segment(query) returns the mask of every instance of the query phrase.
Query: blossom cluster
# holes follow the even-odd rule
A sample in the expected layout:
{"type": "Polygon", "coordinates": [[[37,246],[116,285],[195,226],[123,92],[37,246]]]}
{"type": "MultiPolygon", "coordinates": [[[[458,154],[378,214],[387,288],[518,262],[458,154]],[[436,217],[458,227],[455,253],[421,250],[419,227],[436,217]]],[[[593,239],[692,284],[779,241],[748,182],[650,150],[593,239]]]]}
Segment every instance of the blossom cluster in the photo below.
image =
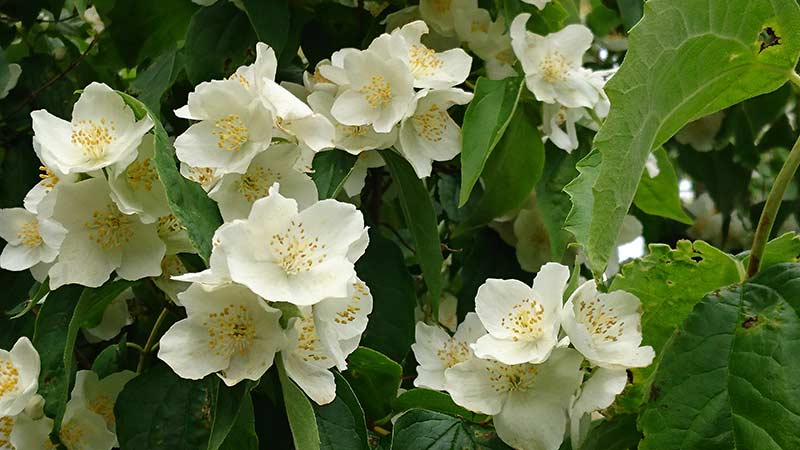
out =
{"type": "Polygon", "coordinates": [[[417,322],[416,343],[411,347],[418,362],[415,386],[447,391],[457,404],[472,411],[493,416],[494,424],[501,439],[516,449],[556,450],[560,445],[568,428],[573,448],[578,448],[588,432],[593,412],[608,408],[627,383],[626,369],[650,365],[654,357],[653,347],[641,346],[641,306],[638,298],[626,291],[598,292],[594,280],[583,283],[563,302],[570,275],[569,268],[557,263],[547,263],[540,269],[531,286],[517,280],[488,279],[477,291],[475,313],[468,313],[452,337],[440,326],[417,322]]]}

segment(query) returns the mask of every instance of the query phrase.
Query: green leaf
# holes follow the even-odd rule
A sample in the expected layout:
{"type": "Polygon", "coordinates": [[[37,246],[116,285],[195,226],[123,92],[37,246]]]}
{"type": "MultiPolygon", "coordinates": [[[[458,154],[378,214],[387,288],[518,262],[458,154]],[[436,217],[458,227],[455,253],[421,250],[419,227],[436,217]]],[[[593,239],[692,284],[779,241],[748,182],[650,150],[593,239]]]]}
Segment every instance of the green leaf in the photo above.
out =
{"type": "Polygon", "coordinates": [[[505,0],[503,11],[505,15],[506,24],[511,24],[514,18],[521,13],[530,13],[531,17],[526,27],[531,31],[541,35],[545,35],[560,30],[566,25],[567,21],[571,16],[575,16],[580,20],[573,0],[558,0],[547,3],[544,9],[539,9],[531,4],[527,4],[519,0],[505,0]],[[567,11],[568,7],[573,11],[567,11]]]}
{"type": "Polygon", "coordinates": [[[333,372],[336,385],[336,397],[333,402],[326,405],[313,405],[321,442],[321,450],[369,450],[367,429],[363,411],[355,394],[343,376],[337,372],[333,372]]]}
{"type": "Polygon", "coordinates": [[[521,104],[516,110],[502,138],[487,160],[482,176],[485,190],[474,212],[460,228],[464,229],[482,225],[520,206],[528,197],[542,175],[545,159],[545,149],[531,112],[521,104]]]}
{"type": "Polygon", "coordinates": [[[154,113],[140,101],[124,93],[119,93],[125,101],[134,111],[138,118],[146,114],[154,121],[155,147],[155,155],[154,160],[159,178],[164,185],[169,205],[172,212],[186,229],[190,240],[199,254],[208,265],[212,246],[211,242],[214,232],[223,222],[215,202],[208,197],[201,186],[186,179],[179,172],[174,148],[166,131],[154,113]]]}
{"type": "MultiPolygon", "coordinates": [[[[798,257],[800,257],[800,235],[793,232],[787,232],[767,243],[765,249],[761,265],[761,270],[781,263],[794,262],[798,262],[798,257]]],[[[749,253],[743,260],[742,264],[746,268],[749,264],[749,253]]]]}
{"type": "Polygon", "coordinates": [[[400,202],[407,225],[414,239],[416,257],[426,283],[434,315],[438,317],[438,307],[442,289],[442,279],[441,274],[443,259],[438,231],[438,223],[431,197],[423,181],[418,178],[410,164],[400,156],[391,150],[381,150],[380,153],[385,161],[400,192],[400,202]]]}
{"type": "Polygon", "coordinates": [[[646,3],[644,18],[629,36],[629,49],[621,67],[605,88],[613,107],[595,139],[600,157],[592,173],[580,173],[583,181],[574,185],[582,188],[582,195],[572,195],[574,214],[587,214],[588,220],[570,223],[577,240],[586,250],[588,261],[595,273],[602,272],[615,245],[618,232],[632,201],[648,155],[681,129],[686,123],[752,97],[775,90],[785,83],[794,68],[800,53],[800,8],[794,0],[714,0],[709,3],[692,0],[651,0],[646,3]],[[779,44],[762,48],[761,33],[769,26],[781,39],[779,44]]]}
{"type": "Polygon", "coordinates": [[[359,277],[369,288],[374,300],[372,312],[366,329],[362,336],[361,345],[376,350],[398,362],[402,362],[414,341],[415,316],[414,311],[417,304],[414,282],[405,264],[402,252],[394,242],[383,236],[373,227],[369,232],[370,241],[366,251],[356,264],[356,271],[359,277]]]}
{"type": "Polygon", "coordinates": [[[115,414],[120,448],[128,450],[194,450],[207,449],[216,411],[215,403],[219,388],[219,378],[214,374],[200,380],[192,380],[182,379],[164,364],[158,364],[127,383],[118,398],[115,407],[115,414]]]}
{"type": "Polygon", "coordinates": [[[254,46],[257,40],[247,15],[236,7],[231,2],[220,1],[211,6],[199,9],[192,17],[186,35],[185,50],[186,62],[186,72],[189,79],[193,84],[198,84],[203,81],[224,78],[234,71],[238,65],[244,63],[248,56],[248,52],[254,52],[254,46]]]}
{"type": "Polygon", "coordinates": [[[474,413],[456,404],[448,393],[427,389],[415,388],[402,393],[393,402],[393,408],[395,412],[401,412],[416,408],[429,410],[467,419],[473,422],[481,422],[489,417],[483,415],[474,413]]]}
{"type": "Polygon", "coordinates": [[[101,351],[92,363],[91,370],[97,374],[100,379],[104,378],[112,374],[126,369],[127,353],[127,334],[123,334],[118,343],[110,345],[101,351]]]}
{"type": "Polygon", "coordinates": [[[762,272],[747,282],[707,296],[696,306],[665,349],[651,391],[651,402],[640,417],[639,423],[645,437],[638,449],[645,450],[677,448],[713,450],[733,449],[786,450],[800,448],[800,410],[800,358],[800,271],[800,264],[780,264],[762,272]]]}
{"type": "Polygon", "coordinates": [[[635,26],[643,16],[643,10],[644,0],[617,0],[621,15],[622,20],[626,30],[629,30],[635,26]]]}
{"type": "Polygon", "coordinates": [[[590,430],[580,450],[635,450],[642,437],[636,426],[636,416],[632,415],[618,415],[609,420],[604,420],[600,422],[590,430]]]}
{"type": "Polygon", "coordinates": [[[296,450],[319,450],[321,443],[314,410],[304,392],[286,375],[281,358],[276,358],[275,362],[277,366],[285,407],[289,422],[296,450]]]}
{"type": "Polygon", "coordinates": [[[622,22],[618,12],[604,5],[601,0],[591,0],[591,10],[586,19],[586,24],[596,36],[601,37],[605,36],[612,32],[623,23],[622,22]]]}
{"type": "Polygon", "coordinates": [[[259,41],[263,42],[269,45],[274,49],[276,56],[280,59],[281,55],[289,37],[289,29],[291,21],[288,0],[272,0],[268,1],[258,0],[243,0],[241,2],[259,41]]]}
{"type": "Polygon", "coordinates": [[[67,353],[68,331],[73,314],[81,296],[83,287],[76,285],[65,285],[54,291],[50,292],[47,299],[40,309],[37,317],[33,343],[40,356],[41,368],[39,379],[39,393],[45,400],[45,413],[56,420],[57,430],[69,396],[74,373],[72,345],[67,353]]]}
{"type": "Polygon", "coordinates": [[[660,173],[652,179],[645,170],[642,176],[634,198],[634,204],[645,213],[668,218],[690,225],[694,222],[683,209],[679,193],[678,178],[667,154],[662,147],[653,152],[657,160],[660,173]]]}
{"type": "Polygon", "coordinates": [[[690,242],[682,239],[674,250],[663,244],[650,244],[650,253],[640,259],[624,265],[611,284],[610,290],[624,290],[637,296],[642,302],[642,321],[643,345],[650,345],[655,349],[657,359],[650,367],[632,370],[635,382],[617,403],[622,410],[637,411],[649,386],[649,377],[656,369],[664,346],[695,305],[708,293],[725,286],[739,282],[742,278],[740,266],[731,256],[702,241],[690,242]]]}
{"type": "Polygon", "coordinates": [[[162,54],[165,50],[176,46],[178,42],[184,39],[190,19],[197,8],[193,3],[182,0],[141,0],[137,1],[116,1],[107,16],[107,33],[115,43],[123,60],[128,67],[133,67],[147,58],[162,54]]]}
{"type": "Polygon", "coordinates": [[[251,390],[255,387],[256,383],[252,381],[243,381],[232,387],[228,387],[223,384],[219,386],[217,395],[214,402],[214,418],[207,448],[209,450],[218,450],[230,434],[235,426],[246,399],[249,399],[251,390]]]}
{"type": "Polygon", "coordinates": [[[247,394],[244,398],[234,424],[230,432],[218,450],[259,450],[259,442],[255,427],[255,419],[253,405],[251,396],[247,394]]]}
{"type": "Polygon", "coordinates": [[[167,90],[171,87],[184,67],[184,62],[183,55],[173,47],[157,57],[142,71],[137,76],[130,86],[130,91],[152,111],[158,113],[161,111],[161,100],[167,90]]]}
{"type": "Polygon", "coordinates": [[[462,128],[462,151],[461,155],[462,171],[462,179],[459,206],[463,206],[468,201],[471,192],[482,172],[486,163],[494,148],[498,144],[514,114],[523,85],[522,78],[509,78],[502,80],[492,80],[481,77],[477,80],[473,99],[468,106],[464,116],[462,128]]]}
{"type": "Polygon", "coordinates": [[[358,347],[348,358],[348,369],[343,373],[359,400],[368,419],[377,420],[387,417],[391,412],[391,402],[396,398],[402,375],[402,367],[384,355],[374,350],[364,347],[358,347]]]}
{"type": "Polygon", "coordinates": [[[338,150],[320,152],[315,155],[312,164],[313,171],[312,178],[316,185],[318,190],[320,199],[335,198],[342,189],[354,166],[358,158],[346,152],[338,150]]]}
{"type": "Polygon", "coordinates": [[[420,449],[433,450],[510,450],[510,448],[499,439],[496,433],[492,428],[475,424],[443,414],[437,412],[418,409],[412,409],[398,418],[394,426],[392,438],[392,450],[416,450],[420,449]]]}

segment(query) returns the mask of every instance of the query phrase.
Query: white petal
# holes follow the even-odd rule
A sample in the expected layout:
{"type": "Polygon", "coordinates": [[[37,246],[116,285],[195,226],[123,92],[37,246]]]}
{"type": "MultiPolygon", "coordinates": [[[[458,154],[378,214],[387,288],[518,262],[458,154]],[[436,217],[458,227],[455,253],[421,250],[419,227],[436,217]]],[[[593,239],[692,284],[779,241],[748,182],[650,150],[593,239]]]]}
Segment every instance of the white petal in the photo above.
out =
{"type": "Polygon", "coordinates": [[[570,432],[573,448],[579,448],[588,433],[591,421],[590,416],[591,412],[602,410],[610,406],[618,394],[622,392],[627,382],[627,372],[623,369],[611,369],[597,368],[592,373],[591,378],[582,385],[580,395],[570,409],[570,432]]]}
{"type": "Polygon", "coordinates": [[[493,361],[478,359],[473,359],[453,366],[445,371],[446,389],[451,395],[455,403],[472,411],[493,415],[498,413],[502,410],[509,393],[504,391],[498,392],[495,388],[490,369],[498,367],[498,363],[493,361]]]}
{"type": "Polygon", "coordinates": [[[510,330],[502,324],[503,321],[518,303],[533,296],[532,288],[518,280],[488,279],[477,291],[475,302],[476,306],[476,312],[480,318],[482,323],[489,333],[496,338],[507,339],[513,338],[515,333],[510,330]]]}

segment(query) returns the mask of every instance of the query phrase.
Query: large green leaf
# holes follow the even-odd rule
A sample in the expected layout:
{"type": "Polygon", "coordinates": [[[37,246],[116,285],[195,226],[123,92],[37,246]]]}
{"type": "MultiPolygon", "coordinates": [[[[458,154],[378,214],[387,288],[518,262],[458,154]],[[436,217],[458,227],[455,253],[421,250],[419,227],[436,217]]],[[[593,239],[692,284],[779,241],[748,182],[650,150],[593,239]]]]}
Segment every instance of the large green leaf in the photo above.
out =
{"type": "Polygon", "coordinates": [[[354,392],[344,377],[337,372],[333,372],[336,386],[336,397],[333,402],[323,406],[313,405],[315,411],[318,430],[321,442],[321,450],[369,450],[368,437],[364,414],[360,404],[354,392]]]}
{"type": "Polygon", "coordinates": [[[147,67],[137,75],[136,79],[130,84],[130,91],[135,95],[152,111],[158,113],[161,111],[161,100],[165,93],[175,82],[178,76],[184,68],[184,59],[183,54],[178,51],[176,47],[172,47],[153,59],[147,67]]]}
{"type": "Polygon", "coordinates": [[[645,435],[639,450],[684,449],[724,450],[735,449],[783,450],[800,448],[800,364],[800,272],[799,264],[781,264],[766,270],[742,285],[728,288],[708,295],[696,307],[676,333],[662,358],[651,389],[651,402],[640,417],[639,424],[645,435]]]}
{"type": "Polygon", "coordinates": [[[218,450],[259,450],[259,442],[255,427],[255,421],[253,405],[251,396],[247,395],[244,399],[235,422],[232,428],[222,444],[218,450]]]}
{"type": "MultiPolygon", "coordinates": [[[[800,257],[800,235],[793,232],[787,232],[767,243],[765,248],[760,270],[764,270],[774,265],[789,262],[798,262],[798,257],[800,257]]],[[[749,253],[743,260],[742,264],[746,268],[749,264],[749,253]]]]}
{"type": "Polygon", "coordinates": [[[358,398],[368,419],[377,420],[386,418],[391,412],[391,403],[395,398],[400,385],[402,373],[402,366],[377,351],[364,347],[358,347],[348,358],[348,370],[343,373],[358,398]]]}
{"type": "Polygon", "coordinates": [[[313,173],[312,178],[316,185],[320,199],[335,198],[343,187],[357,160],[357,157],[341,150],[334,150],[317,153],[312,162],[313,173]]]}
{"type": "Polygon", "coordinates": [[[642,437],[641,432],[637,430],[636,423],[636,416],[632,415],[618,415],[609,420],[604,420],[596,424],[590,431],[579,450],[636,450],[642,437]]]}
{"type": "Polygon", "coordinates": [[[280,358],[276,358],[276,363],[285,407],[294,443],[296,450],[320,450],[321,443],[314,410],[309,400],[303,391],[290,379],[286,373],[280,358]]]}
{"type": "Polygon", "coordinates": [[[117,433],[121,448],[127,450],[198,450],[207,448],[215,418],[215,403],[219,388],[219,378],[213,375],[197,381],[183,379],[176,375],[167,365],[159,364],[127,383],[117,399],[115,410],[117,433]]]}
{"type": "Polygon", "coordinates": [[[432,308],[434,315],[438,317],[438,307],[442,289],[442,272],[443,259],[438,231],[438,223],[431,196],[422,180],[417,177],[410,164],[392,150],[381,150],[381,155],[385,161],[400,192],[400,201],[406,223],[414,238],[416,259],[421,269],[427,286],[432,308]]]}
{"type": "Polygon", "coordinates": [[[444,392],[429,389],[415,388],[402,393],[393,402],[393,408],[397,413],[416,408],[430,410],[458,417],[465,418],[474,422],[478,422],[486,419],[488,417],[474,413],[456,404],[448,394],[444,392]]]}
{"type": "Polygon", "coordinates": [[[414,341],[415,316],[414,311],[417,304],[414,282],[406,267],[402,253],[396,244],[383,236],[374,228],[369,231],[370,242],[365,253],[356,264],[356,270],[359,277],[369,288],[374,301],[368,324],[361,341],[361,345],[378,351],[398,362],[402,362],[414,341]]]}
{"type": "Polygon", "coordinates": [[[588,220],[569,221],[570,228],[586,251],[590,265],[596,273],[602,272],[614,247],[619,229],[632,201],[649,153],[660,146],[688,122],[760,94],[772,91],[784,84],[795,67],[800,50],[800,9],[795,0],[714,0],[707,2],[692,0],[651,0],[645,4],[645,18],[630,32],[629,50],[619,71],[608,83],[606,89],[612,104],[610,113],[595,139],[600,159],[590,172],[578,176],[587,180],[576,185],[591,188],[582,195],[573,195],[574,213],[588,214],[588,220]],[[765,45],[760,37],[767,27],[780,38],[777,45],[765,45]]]}
{"type": "Polygon", "coordinates": [[[512,118],[517,105],[523,84],[521,78],[509,78],[502,80],[492,80],[482,77],[477,80],[473,99],[470,103],[465,113],[462,127],[462,151],[461,155],[462,171],[462,180],[459,205],[463,206],[469,199],[470,193],[477,182],[492,151],[499,142],[512,118]]]}
{"type": "Polygon", "coordinates": [[[646,170],[643,174],[634,198],[634,204],[645,213],[668,218],[687,224],[692,224],[692,220],[683,209],[679,193],[678,177],[666,152],[662,147],[653,152],[657,160],[660,173],[655,177],[650,177],[646,170]]]}
{"type": "Polygon", "coordinates": [[[679,241],[675,250],[664,244],[651,244],[649,254],[622,267],[621,273],[616,276],[611,285],[611,290],[624,290],[637,296],[642,302],[642,321],[643,345],[650,345],[655,349],[657,360],[649,368],[633,369],[634,383],[618,403],[621,408],[636,411],[643,400],[647,390],[648,378],[654,371],[662,354],[662,349],[678,326],[682,323],[697,302],[710,292],[725,286],[739,282],[742,278],[739,264],[729,255],[702,241],[679,241]]]}
{"type": "Polygon", "coordinates": [[[520,206],[529,195],[541,177],[545,159],[545,149],[531,112],[521,104],[516,110],[502,138],[487,160],[482,176],[485,190],[474,212],[460,228],[464,229],[482,225],[520,206]]]}
{"type": "Polygon", "coordinates": [[[166,131],[156,115],[140,101],[124,93],[120,93],[124,100],[135,112],[138,118],[148,114],[155,124],[154,130],[155,138],[155,153],[154,160],[159,178],[164,185],[170,209],[187,231],[190,240],[200,256],[208,263],[212,246],[211,242],[214,232],[223,222],[215,202],[208,197],[201,186],[186,179],[179,172],[174,148],[166,131]]]}
{"type": "Polygon", "coordinates": [[[398,418],[393,429],[391,450],[510,450],[510,448],[499,439],[495,431],[489,427],[475,424],[437,412],[418,409],[412,409],[398,418]]]}
{"type": "Polygon", "coordinates": [[[290,21],[290,12],[288,0],[272,0],[268,1],[258,0],[242,0],[242,4],[246,13],[259,40],[268,44],[274,49],[277,57],[280,58],[289,36],[290,21]]]}

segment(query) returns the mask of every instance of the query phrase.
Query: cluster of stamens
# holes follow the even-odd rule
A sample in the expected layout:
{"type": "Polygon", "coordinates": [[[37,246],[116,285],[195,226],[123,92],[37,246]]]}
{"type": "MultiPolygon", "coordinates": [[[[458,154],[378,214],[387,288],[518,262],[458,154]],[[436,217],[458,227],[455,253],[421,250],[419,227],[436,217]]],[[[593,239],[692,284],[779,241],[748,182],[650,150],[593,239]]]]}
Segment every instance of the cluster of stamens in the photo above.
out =
{"type": "Polygon", "coordinates": [[[104,158],[107,147],[114,141],[116,128],[113,122],[107,122],[105,118],[101,118],[98,124],[92,120],[82,120],[74,123],[71,135],[71,144],[81,147],[85,156],[91,160],[99,160],[104,158]]]}
{"type": "Polygon", "coordinates": [[[211,134],[217,137],[217,145],[219,149],[231,152],[235,152],[239,150],[244,143],[248,140],[248,129],[245,123],[238,114],[231,114],[222,118],[215,120],[214,125],[214,130],[211,134]]]}
{"type": "Polygon", "coordinates": [[[105,211],[95,210],[92,216],[92,220],[84,224],[84,228],[90,231],[88,235],[90,240],[96,243],[105,250],[113,250],[118,249],[128,242],[133,236],[133,232],[132,228],[133,222],[132,218],[120,212],[114,204],[110,203],[106,206],[105,211]]]}
{"type": "Polygon", "coordinates": [[[450,10],[452,0],[432,0],[431,3],[432,8],[436,11],[442,13],[446,12],[450,10]]]}
{"type": "Polygon", "coordinates": [[[436,353],[438,358],[440,359],[446,368],[450,368],[462,362],[469,360],[471,356],[471,352],[467,343],[462,341],[457,340],[454,338],[449,338],[444,344],[436,353]]]}
{"type": "Polygon", "coordinates": [[[208,346],[217,356],[230,357],[235,354],[244,355],[248,352],[250,346],[256,335],[254,323],[246,306],[231,304],[216,313],[209,313],[203,325],[208,329],[208,346]]]}
{"type": "Polygon", "coordinates": [[[153,184],[158,181],[159,178],[151,159],[147,158],[148,159],[138,160],[131,163],[126,170],[126,175],[129,184],[133,190],[139,190],[140,187],[143,187],[145,191],[149,192],[153,189],[153,184]]]}
{"type": "Polygon", "coordinates": [[[34,248],[39,246],[43,243],[43,239],[40,233],[38,219],[33,219],[23,224],[18,233],[17,236],[21,241],[22,244],[29,248],[34,248]]]}
{"type": "Polygon", "coordinates": [[[340,124],[337,124],[338,129],[348,136],[352,138],[359,137],[366,135],[370,129],[370,125],[353,125],[349,126],[340,124]]]}
{"type": "Polygon", "coordinates": [[[107,425],[112,426],[115,424],[114,407],[114,403],[108,395],[103,395],[97,396],[88,403],[88,408],[92,411],[103,417],[107,425]]]}
{"type": "Polygon", "coordinates": [[[39,166],[39,170],[42,172],[38,177],[43,181],[39,182],[45,186],[47,192],[49,192],[56,186],[59,181],[59,177],[50,169],[45,166],[39,166]]]}
{"type": "Polygon", "coordinates": [[[534,384],[538,370],[537,366],[530,364],[523,364],[510,366],[497,363],[486,367],[493,389],[498,393],[504,393],[514,391],[525,391],[531,389],[534,384]]]}
{"type": "Polygon", "coordinates": [[[346,308],[337,312],[334,321],[338,324],[345,325],[354,321],[361,310],[360,303],[368,293],[367,289],[363,282],[357,281],[352,284],[355,291],[350,301],[347,305],[346,308]]]}
{"type": "Polygon", "coordinates": [[[327,355],[317,352],[316,346],[319,341],[317,336],[313,317],[309,315],[310,316],[299,319],[299,323],[296,325],[299,329],[297,348],[302,356],[303,360],[307,362],[316,361],[321,361],[327,359],[327,355]]]}
{"type": "Polygon", "coordinates": [[[228,79],[237,81],[244,87],[249,89],[251,86],[250,81],[243,75],[239,73],[232,73],[228,78],[228,79]]]}
{"type": "Polygon", "coordinates": [[[579,300],[576,311],[576,319],[585,326],[594,339],[598,339],[604,342],[615,342],[624,334],[624,323],[618,321],[614,313],[614,307],[608,307],[602,303],[599,297],[596,297],[591,301],[579,300]]]}
{"type": "Polygon", "coordinates": [[[381,75],[373,75],[371,78],[369,83],[363,85],[358,91],[364,95],[367,102],[372,108],[383,108],[391,103],[392,95],[392,91],[390,83],[381,75]]]}
{"type": "Polygon", "coordinates": [[[565,57],[558,52],[552,52],[544,57],[540,65],[540,69],[542,73],[542,77],[549,83],[553,83],[565,80],[570,67],[565,57]]]}
{"type": "Polygon", "coordinates": [[[514,305],[511,311],[507,315],[501,319],[501,325],[514,334],[512,339],[517,342],[520,338],[527,339],[535,339],[542,335],[543,331],[541,323],[544,316],[544,308],[538,301],[531,299],[524,299],[523,301],[514,305]]]}
{"type": "Polygon", "coordinates": [[[19,383],[19,372],[16,366],[13,365],[10,360],[0,360],[0,398],[4,397],[4,396],[17,390],[19,383]]]}
{"type": "Polygon", "coordinates": [[[237,184],[237,191],[249,202],[253,202],[258,199],[265,197],[268,193],[271,185],[282,180],[282,174],[276,173],[271,169],[260,166],[253,167],[245,174],[241,177],[237,184]]]}
{"type": "Polygon", "coordinates": [[[327,245],[319,243],[319,238],[310,238],[306,236],[302,222],[291,221],[285,232],[274,234],[269,242],[269,246],[278,263],[288,275],[295,275],[302,272],[311,270],[315,264],[322,263],[327,255],[325,254],[319,255],[318,252],[325,249],[327,245]]]}
{"type": "Polygon", "coordinates": [[[62,425],[59,434],[60,439],[66,448],[82,448],[83,444],[85,444],[85,431],[81,426],[73,421],[62,425]]]}
{"type": "Polygon", "coordinates": [[[425,77],[430,76],[443,66],[443,62],[436,54],[435,50],[430,49],[420,44],[413,44],[409,50],[409,65],[412,73],[418,77],[425,77]]]}
{"type": "Polygon", "coordinates": [[[10,443],[9,439],[15,423],[14,417],[8,416],[2,416],[0,419],[0,450],[15,450],[15,447],[10,443]]]}
{"type": "Polygon", "coordinates": [[[436,104],[432,104],[426,113],[413,115],[413,120],[415,127],[419,136],[429,141],[436,142],[441,141],[446,129],[448,116],[446,111],[442,109],[436,104]]]}

